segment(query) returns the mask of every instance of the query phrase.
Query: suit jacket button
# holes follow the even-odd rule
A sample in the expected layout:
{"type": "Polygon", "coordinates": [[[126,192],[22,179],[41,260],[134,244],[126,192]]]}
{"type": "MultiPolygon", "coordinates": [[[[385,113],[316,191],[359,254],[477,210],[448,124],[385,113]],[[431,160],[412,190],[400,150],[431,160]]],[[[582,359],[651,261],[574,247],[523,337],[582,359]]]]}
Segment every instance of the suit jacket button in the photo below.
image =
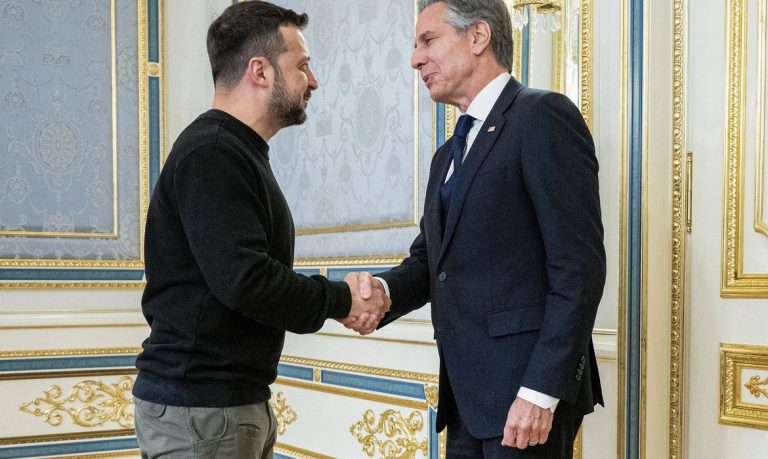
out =
{"type": "Polygon", "coordinates": [[[438,280],[441,282],[444,282],[447,278],[447,274],[444,272],[440,272],[438,276],[438,280]]]}

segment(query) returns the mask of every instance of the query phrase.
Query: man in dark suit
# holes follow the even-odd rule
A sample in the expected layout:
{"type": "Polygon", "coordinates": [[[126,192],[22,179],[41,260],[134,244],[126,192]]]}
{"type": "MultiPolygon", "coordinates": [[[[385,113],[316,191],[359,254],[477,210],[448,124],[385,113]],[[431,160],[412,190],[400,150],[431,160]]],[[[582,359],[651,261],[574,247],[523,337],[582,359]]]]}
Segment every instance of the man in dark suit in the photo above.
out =
{"type": "MultiPolygon", "coordinates": [[[[418,70],[434,101],[454,105],[462,112],[454,136],[437,151],[432,162],[420,232],[403,264],[374,278],[359,276],[360,285],[383,289],[392,298],[392,308],[382,325],[430,302],[440,361],[438,432],[448,426],[448,457],[535,458],[571,457],[574,439],[583,418],[602,398],[591,334],[605,279],[605,260],[598,188],[598,166],[590,133],[578,109],[564,95],[525,88],[508,74],[512,65],[512,36],[509,14],[502,0],[420,0],[412,67],[418,70]]],[[[363,333],[371,333],[373,321],[342,322],[363,333]]]]}

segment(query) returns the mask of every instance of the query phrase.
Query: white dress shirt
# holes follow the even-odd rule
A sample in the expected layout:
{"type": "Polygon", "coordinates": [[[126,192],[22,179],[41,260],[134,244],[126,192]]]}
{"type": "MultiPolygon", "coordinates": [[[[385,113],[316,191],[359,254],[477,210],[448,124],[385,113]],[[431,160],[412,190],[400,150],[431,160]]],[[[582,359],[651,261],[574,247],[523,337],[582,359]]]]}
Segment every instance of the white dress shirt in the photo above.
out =
{"type": "MultiPolygon", "coordinates": [[[[465,159],[478,135],[481,128],[503,90],[512,77],[507,73],[502,73],[483,88],[472,101],[468,107],[466,113],[474,118],[473,124],[467,136],[464,154],[462,160],[462,164],[465,159]]],[[[518,392],[518,397],[528,401],[544,409],[549,409],[554,412],[559,402],[559,399],[537,391],[521,386],[518,392]]],[[[386,295],[390,296],[389,287],[384,279],[376,277],[383,285],[386,295]]],[[[452,161],[446,176],[446,182],[453,173],[453,163],[452,161]]]]}

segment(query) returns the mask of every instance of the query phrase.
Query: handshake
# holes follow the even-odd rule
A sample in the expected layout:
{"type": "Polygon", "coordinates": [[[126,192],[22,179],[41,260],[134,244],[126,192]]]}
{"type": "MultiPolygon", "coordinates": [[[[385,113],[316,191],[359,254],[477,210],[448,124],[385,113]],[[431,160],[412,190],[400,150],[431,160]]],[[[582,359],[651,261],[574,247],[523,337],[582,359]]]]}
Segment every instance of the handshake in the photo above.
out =
{"type": "Polygon", "coordinates": [[[382,283],[366,272],[348,273],[343,280],[349,285],[352,297],[352,305],[348,317],[336,320],[346,327],[362,335],[366,335],[373,332],[381,320],[389,310],[392,302],[386,294],[382,283]]]}

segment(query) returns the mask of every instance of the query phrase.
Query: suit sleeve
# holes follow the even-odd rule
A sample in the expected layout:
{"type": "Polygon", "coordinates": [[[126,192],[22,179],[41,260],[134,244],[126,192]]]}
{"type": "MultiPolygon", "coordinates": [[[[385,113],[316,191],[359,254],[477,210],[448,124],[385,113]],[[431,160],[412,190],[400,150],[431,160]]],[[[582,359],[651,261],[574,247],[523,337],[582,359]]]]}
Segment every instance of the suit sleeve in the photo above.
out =
{"type": "Polygon", "coordinates": [[[430,300],[429,273],[429,266],[426,242],[424,235],[424,222],[422,217],[420,224],[420,232],[411,245],[408,257],[398,266],[390,270],[376,275],[386,281],[389,287],[392,304],[391,309],[382,320],[377,328],[381,328],[408,313],[425,305],[430,300]]]}
{"type": "Polygon", "coordinates": [[[258,181],[262,178],[251,172],[253,167],[236,152],[217,147],[210,147],[193,152],[177,169],[174,176],[175,196],[181,221],[193,255],[213,295],[226,306],[262,324],[297,333],[307,333],[319,330],[327,318],[347,317],[351,304],[351,295],[347,283],[330,281],[321,276],[304,277],[269,255],[270,242],[267,235],[272,223],[268,206],[258,191],[258,181]]]}
{"type": "MultiPolygon", "coordinates": [[[[422,217],[419,224],[420,232],[414,240],[410,248],[408,257],[398,266],[388,271],[376,275],[386,281],[389,287],[392,304],[390,311],[381,321],[378,328],[385,326],[402,316],[425,305],[430,299],[429,257],[425,233],[424,218],[422,217]]],[[[434,171],[435,163],[439,155],[445,153],[442,147],[433,156],[430,171],[430,178],[434,171]]]]}
{"type": "Polygon", "coordinates": [[[520,385],[569,402],[575,402],[581,384],[579,368],[587,358],[589,342],[605,281],[606,267],[598,183],[598,165],[591,136],[580,112],[566,97],[555,93],[548,93],[535,100],[531,105],[522,150],[522,165],[525,184],[534,206],[546,255],[546,267],[550,288],[546,298],[545,311],[538,339],[520,385]]]}

